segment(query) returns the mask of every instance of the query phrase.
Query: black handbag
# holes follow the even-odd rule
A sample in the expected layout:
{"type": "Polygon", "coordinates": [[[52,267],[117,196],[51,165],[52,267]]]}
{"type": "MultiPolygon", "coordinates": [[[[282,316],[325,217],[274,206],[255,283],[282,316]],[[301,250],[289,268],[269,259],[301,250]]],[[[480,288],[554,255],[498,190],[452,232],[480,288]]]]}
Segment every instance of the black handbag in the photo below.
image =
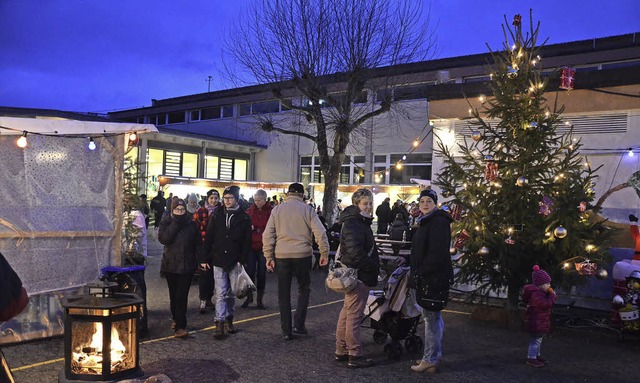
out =
{"type": "Polygon", "coordinates": [[[447,306],[449,293],[449,285],[448,280],[446,286],[439,286],[435,288],[434,284],[429,282],[426,278],[414,275],[414,280],[416,295],[416,301],[423,309],[430,311],[441,311],[447,306]]]}

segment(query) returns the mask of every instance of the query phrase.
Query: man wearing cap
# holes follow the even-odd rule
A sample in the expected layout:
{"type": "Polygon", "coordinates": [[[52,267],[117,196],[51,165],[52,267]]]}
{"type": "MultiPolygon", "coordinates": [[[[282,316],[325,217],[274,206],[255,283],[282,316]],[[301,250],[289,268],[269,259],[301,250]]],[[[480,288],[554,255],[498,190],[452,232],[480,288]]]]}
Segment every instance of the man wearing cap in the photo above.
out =
{"type": "Polygon", "coordinates": [[[209,220],[205,236],[204,248],[200,260],[200,267],[206,270],[212,267],[216,289],[215,338],[220,339],[224,336],[225,328],[228,333],[232,334],[236,332],[233,323],[233,317],[235,310],[235,298],[231,290],[231,285],[228,273],[240,262],[245,262],[251,250],[251,218],[239,206],[239,187],[234,185],[226,188],[223,193],[223,208],[217,209],[209,220]]]}
{"type": "Polygon", "coordinates": [[[329,245],[326,231],[314,209],[303,201],[304,189],[300,183],[292,183],[288,189],[286,202],[273,208],[263,234],[263,250],[267,265],[267,271],[276,271],[278,282],[278,298],[282,331],[284,340],[291,340],[293,331],[298,334],[308,334],[305,324],[310,292],[310,272],[312,264],[312,238],[315,238],[320,250],[320,267],[328,264],[329,245]],[[298,283],[298,291],[297,308],[292,325],[291,308],[291,285],[294,275],[298,283]]]}

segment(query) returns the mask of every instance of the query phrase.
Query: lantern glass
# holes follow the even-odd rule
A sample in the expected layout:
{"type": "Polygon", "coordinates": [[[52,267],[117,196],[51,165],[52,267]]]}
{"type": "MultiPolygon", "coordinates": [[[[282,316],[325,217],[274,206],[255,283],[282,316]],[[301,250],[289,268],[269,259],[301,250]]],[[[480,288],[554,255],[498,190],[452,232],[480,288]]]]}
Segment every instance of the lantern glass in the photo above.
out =
{"type": "Polygon", "coordinates": [[[109,375],[128,370],[136,367],[137,353],[135,329],[135,322],[132,318],[111,323],[98,321],[83,322],[73,322],[71,328],[72,333],[71,346],[72,353],[71,360],[71,369],[73,374],[82,375],[105,375],[104,367],[109,369],[109,375]]]}

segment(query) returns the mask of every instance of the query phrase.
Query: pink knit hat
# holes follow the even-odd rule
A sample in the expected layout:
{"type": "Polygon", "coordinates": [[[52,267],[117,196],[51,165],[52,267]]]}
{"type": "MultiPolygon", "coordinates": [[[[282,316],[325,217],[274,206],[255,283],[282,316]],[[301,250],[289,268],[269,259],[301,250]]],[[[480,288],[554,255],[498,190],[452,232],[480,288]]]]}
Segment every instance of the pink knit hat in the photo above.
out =
{"type": "Polygon", "coordinates": [[[551,278],[548,273],[543,270],[537,265],[533,266],[532,279],[533,284],[537,286],[541,286],[547,283],[551,283],[551,278]]]}

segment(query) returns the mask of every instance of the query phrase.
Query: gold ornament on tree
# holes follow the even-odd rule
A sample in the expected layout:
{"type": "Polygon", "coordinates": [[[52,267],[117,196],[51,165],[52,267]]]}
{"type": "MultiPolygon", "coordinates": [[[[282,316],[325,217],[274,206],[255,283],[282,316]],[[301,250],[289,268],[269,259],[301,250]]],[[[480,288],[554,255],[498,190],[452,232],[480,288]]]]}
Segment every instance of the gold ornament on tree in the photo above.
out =
{"type": "Polygon", "coordinates": [[[566,237],[568,233],[568,231],[561,225],[554,229],[554,236],[557,238],[562,239],[566,237]]]}
{"type": "Polygon", "coordinates": [[[477,142],[481,140],[482,138],[482,137],[481,133],[477,131],[473,131],[471,135],[472,139],[477,142]]]}
{"type": "Polygon", "coordinates": [[[519,177],[516,182],[516,185],[520,187],[522,187],[528,184],[528,179],[524,177],[519,177]]]}

